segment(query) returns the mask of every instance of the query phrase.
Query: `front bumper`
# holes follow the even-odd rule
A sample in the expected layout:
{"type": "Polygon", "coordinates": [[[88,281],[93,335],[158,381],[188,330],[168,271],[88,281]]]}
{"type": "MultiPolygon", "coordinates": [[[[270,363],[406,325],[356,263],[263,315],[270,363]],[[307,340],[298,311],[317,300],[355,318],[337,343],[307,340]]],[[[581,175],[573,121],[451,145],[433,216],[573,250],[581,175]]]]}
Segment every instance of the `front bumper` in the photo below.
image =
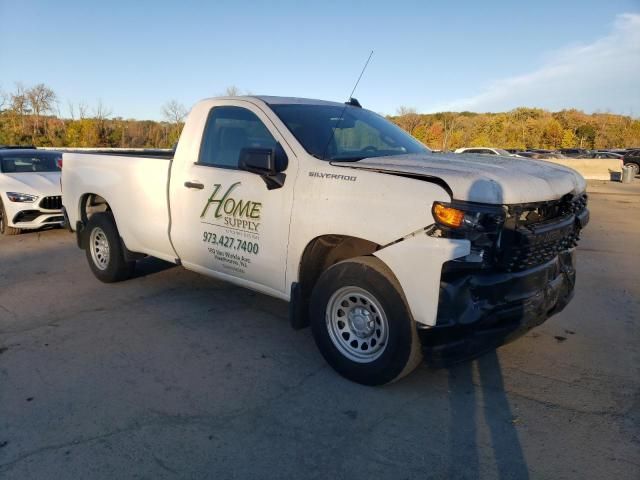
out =
{"type": "Polygon", "coordinates": [[[13,202],[3,195],[2,199],[6,214],[6,221],[8,226],[20,229],[38,229],[47,226],[57,226],[63,223],[60,195],[46,195],[40,196],[36,202],[13,202]]]}
{"type": "Polygon", "coordinates": [[[426,361],[435,366],[444,366],[471,359],[519,337],[565,307],[573,296],[575,280],[575,248],[561,252],[551,261],[529,269],[517,272],[480,271],[460,273],[448,271],[447,264],[443,267],[437,321],[434,327],[418,325],[418,333],[421,340],[426,361]]]}
{"type": "Polygon", "coordinates": [[[22,209],[13,209],[12,213],[7,212],[8,225],[15,228],[26,229],[36,229],[47,226],[58,225],[62,225],[63,221],[63,215],[61,210],[45,210],[30,206],[30,208],[22,209]]]}

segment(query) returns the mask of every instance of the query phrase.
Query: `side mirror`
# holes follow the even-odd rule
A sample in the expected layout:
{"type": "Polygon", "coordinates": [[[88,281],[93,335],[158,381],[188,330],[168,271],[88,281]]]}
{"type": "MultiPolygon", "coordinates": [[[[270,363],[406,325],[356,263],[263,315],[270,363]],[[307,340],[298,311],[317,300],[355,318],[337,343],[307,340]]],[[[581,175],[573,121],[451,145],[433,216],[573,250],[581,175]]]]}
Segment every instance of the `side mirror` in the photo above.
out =
{"type": "Polygon", "coordinates": [[[244,148],[240,150],[239,159],[239,168],[247,171],[261,175],[275,175],[277,172],[275,166],[275,153],[274,149],[260,148],[244,148]]]}
{"type": "Polygon", "coordinates": [[[288,161],[286,154],[279,144],[276,148],[244,148],[240,150],[238,167],[242,170],[257,174],[261,176],[265,182],[269,190],[283,187],[286,176],[283,172],[287,167],[288,161]]]}

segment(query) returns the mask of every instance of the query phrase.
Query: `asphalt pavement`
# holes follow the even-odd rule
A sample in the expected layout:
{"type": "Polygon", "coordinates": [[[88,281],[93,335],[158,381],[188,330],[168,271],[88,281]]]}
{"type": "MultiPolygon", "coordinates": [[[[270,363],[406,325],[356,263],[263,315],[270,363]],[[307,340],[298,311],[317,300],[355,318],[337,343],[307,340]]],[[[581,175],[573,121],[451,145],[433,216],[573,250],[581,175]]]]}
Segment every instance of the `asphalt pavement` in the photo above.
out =
{"type": "Polygon", "coordinates": [[[590,183],[591,220],[578,249],[578,276],[575,299],[565,310],[519,340],[477,360],[448,370],[423,367],[399,382],[382,388],[363,387],[343,379],[328,367],[316,349],[309,330],[293,331],[288,324],[286,303],[152,259],[142,261],[135,279],[106,286],[92,276],[83,252],[76,248],[73,235],[61,229],[0,238],[0,478],[12,479],[317,478],[351,479],[460,478],[639,479],[640,471],[640,181],[633,184],[590,183]]]}

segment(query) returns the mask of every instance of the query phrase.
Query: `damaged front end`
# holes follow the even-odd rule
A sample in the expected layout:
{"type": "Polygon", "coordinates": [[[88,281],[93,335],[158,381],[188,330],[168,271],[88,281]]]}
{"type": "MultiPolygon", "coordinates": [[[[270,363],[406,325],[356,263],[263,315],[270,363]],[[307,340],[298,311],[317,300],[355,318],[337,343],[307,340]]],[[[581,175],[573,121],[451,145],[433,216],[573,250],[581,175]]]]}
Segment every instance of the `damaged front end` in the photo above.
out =
{"type": "Polygon", "coordinates": [[[575,249],[581,231],[589,221],[586,194],[574,195],[569,194],[556,201],[504,206],[488,206],[455,201],[437,210],[434,204],[434,216],[438,222],[428,229],[428,234],[436,237],[468,239],[472,246],[468,256],[444,263],[442,270],[436,326],[417,325],[427,362],[436,366],[443,366],[470,359],[517,338],[564,308],[572,298],[575,281],[575,249]]]}

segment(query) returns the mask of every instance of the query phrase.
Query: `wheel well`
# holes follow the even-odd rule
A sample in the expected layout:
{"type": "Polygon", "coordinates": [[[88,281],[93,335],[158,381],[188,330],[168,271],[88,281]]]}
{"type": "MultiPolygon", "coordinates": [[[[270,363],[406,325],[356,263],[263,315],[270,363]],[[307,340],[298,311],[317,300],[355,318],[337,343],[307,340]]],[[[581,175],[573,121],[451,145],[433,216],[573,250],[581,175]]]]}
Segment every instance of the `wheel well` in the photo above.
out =
{"type": "Polygon", "coordinates": [[[86,224],[89,219],[93,214],[111,211],[111,208],[106,200],[101,196],[93,193],[89,193],[82,196],[80,203],[80,217],[83,224],[86,224]]]}
{"type": "Polygon", "coordinates": [[[341,261],[365,255],[370,255],[381,248],[378,244],[361,238],[341,235],[323,235],[312,240],[306,247],[301,258],[298,275],[300,309],[306,321],[309,300],[314,286],[322,273],[331,266],[341,261]]]}
{"type": "MultiPolygon", "coordinates": [[[[93,214],[108,212],[113,212],[107,201],[101,196],[97,194],[89,193],[82,196],[80,202],[80,217],[83,225],[86,226],[88,221],[93,214]]],[[[126,261],[134,261],[146,257],[146,254],[130,251],[127,247],[122,238],[120,236],[121,245],[123,252],[126,261]]],[[[78,248],[84,248],[84,242],[82,232],[81,230],[76,230],[78,248]]],[[[112,220],[117,227],[116,220],[112,216],[112,220]]]]}

